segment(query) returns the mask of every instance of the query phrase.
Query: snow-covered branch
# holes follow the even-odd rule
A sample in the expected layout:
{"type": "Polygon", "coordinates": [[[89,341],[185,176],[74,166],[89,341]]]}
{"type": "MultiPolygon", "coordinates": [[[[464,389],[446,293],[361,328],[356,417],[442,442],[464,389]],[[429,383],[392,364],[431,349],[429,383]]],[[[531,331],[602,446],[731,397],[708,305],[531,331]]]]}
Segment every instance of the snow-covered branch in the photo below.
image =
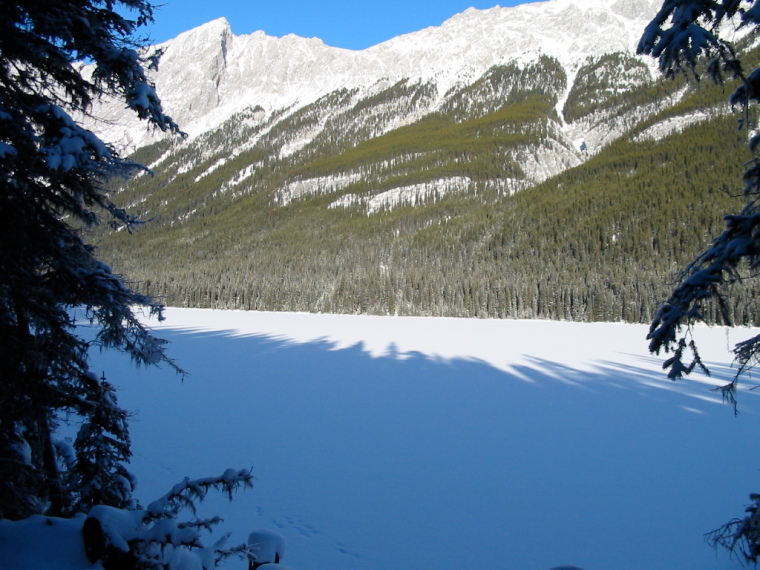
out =
{"type": "Polygon", "coordinates": [[[246,469],[239,470],[227,469],[221,476],[190,480],[187,476],[183,481],[174,486],[167,494],[148,505],[147,511],[151,517],[159,518],[164,517],[175,517],[182,509],[189,508],[195,515],[195,502],[203,500],[211,489],[224,493],[230,499],[237,490],[253,487],[253,475],[246,469]]]}
{"type": "Polygon", "coordinates": [[[180,522],[177,518],[181,510],[188,509],[195,517],[197,501],[202,501],[211,489],[227,494],[230,499],[235,491],[251,487],[253,477],[248,470],[227,469],[221,476],[191,480],[187,478],[173,487],[167,494],[148,505],[147,509],[119,509],[103,505],[94,506],[90,511],[83,530],[87,552],[91,561],[104,560],[113,563],[133,560],[143,568],[179,568],[190,559],[194,561],[192,567],[207,569],[215,567],[219,560],[235,555],[247,557],[251,551],[250,545],[242,545],[225,549],[227,534],[209,547],[205,546],[202,539],[202,533],[210,530],[222,520],[217,517],[180,522]]]}

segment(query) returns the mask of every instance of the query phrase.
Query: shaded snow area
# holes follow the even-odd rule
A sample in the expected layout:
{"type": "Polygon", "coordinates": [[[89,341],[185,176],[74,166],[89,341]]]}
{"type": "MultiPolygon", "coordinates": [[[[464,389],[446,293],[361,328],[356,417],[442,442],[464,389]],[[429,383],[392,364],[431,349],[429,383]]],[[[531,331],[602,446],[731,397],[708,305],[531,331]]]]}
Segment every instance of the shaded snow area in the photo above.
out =
{"type": "Polygon", "coordinates": [[[0,567],[10,570],[80,570],[102,568],[100,564],[93,564],[87,559],[81,537],[81,528],[84,521],[84,515],[78,518],[68,520],[38,516],[14,523],[0,519],[0,567]]]}
{"type": "MultiPolygon", "coordinates": [[[[715,377],[670,383],[660,368],[663,359],[647,355],[646,325],[354,316],[171,309],[157,331],[171,342],[170,353],[190,375],[183,381],[166,370],[134,368],[119,354],[93,354],[93,368],[121,387],[120,405],[137,413],[131,428],[138,496],[146,503],[163,495],[182,478],[214,475],[228,467],[253,469],[255,487],[228,503],[224,497],[209,497],[199,515],[220,514],[225,520],[217,532],[233,531],[229,544],[243,543],[255,529],[268,529],[284,535],[288,547],[283,563],[296,570],[464,569],[546,570],[571,564],[585,570],[716,570],[742,567],[704,543],[703,534],[741,514],[751,492],[760,490],[760,465],[755,438],[760,429],[759,393],[741,390],[738,417],[709,388],[730,377],[728,346],[759,331],[698,328],[695,338],[715,377]]],[[[9,541],[0,525],[0,548],[4,565],[9,541]]],[[[225,567],[244,570],[246,563],[232,559],[225,567]]]]}

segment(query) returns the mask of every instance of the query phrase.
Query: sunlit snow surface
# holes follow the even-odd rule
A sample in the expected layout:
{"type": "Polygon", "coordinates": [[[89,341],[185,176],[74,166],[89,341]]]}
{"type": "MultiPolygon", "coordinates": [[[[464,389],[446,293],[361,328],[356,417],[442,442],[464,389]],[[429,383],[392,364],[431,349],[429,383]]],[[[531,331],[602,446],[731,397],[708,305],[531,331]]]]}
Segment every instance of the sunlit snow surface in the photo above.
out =
{"type": "MultiPolygon", "coordinates": [[[[234,543],[242,543],[253,528],[269,528],[283,534],[289,544],[285,564],[299,570],[346,569],[456,569],[476,566],[490,569],[541,570],[568,563],[589,570],[721,569],[741,566],[705,545],[702,534],[741,514],[751,491],[760,491],[760,460],[756,441],[760,428],[758,392],[741,391],[738,417],[710,389],[706,377],[671,384],[660,369],[662,360],[647,355],[646,326],[529,321],[345,316],[171,309],[157,331],[171,342],[170,353],[190,375],[183,381],[168,370],[133,369],[123,355],[94,354],[93,369],[121,387],[121,404],[137,413],[131,428],[139,496],[146,502],[160,496],[183,477],[219,475],[226,467],[253,468],[256,486],[230,504],[221,498],[208,503],[208,513],[221,513],[234,543]]],[[[701,353],[719,380],[730,378],[728,346],[758,330],[698,329],[701,353]]],[[[238,560],[227,567],[245,568],[238,560]]]]}

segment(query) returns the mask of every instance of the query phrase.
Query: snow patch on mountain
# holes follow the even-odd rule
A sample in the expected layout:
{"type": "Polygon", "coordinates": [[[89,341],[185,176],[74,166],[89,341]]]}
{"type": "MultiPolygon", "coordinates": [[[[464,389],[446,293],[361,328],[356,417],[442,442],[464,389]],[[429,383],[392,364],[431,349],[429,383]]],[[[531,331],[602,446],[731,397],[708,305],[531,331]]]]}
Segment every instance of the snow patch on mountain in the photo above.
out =
{"type": "Polygon", "coordinates": [[[305,196],[326,194],[338,191],[359,180],[362,176],[358,173],[349,173],[344,175],[319,177],[298,181],[291,182],[277,192],[276,199],[276,203],[281,206],[285,206],[289,204],[294,200],[305,196]]]}
{"type": "Polygon", "coordinates": [[[472,182],[468,177],[451,177],[428,182],[395,188],[376,195],[366,201],[367,215],[371,215],[382,211],[386,211],[401,206],[415,206],[431,202],[435,203],[440,198],[452,192],[466,190],[472,182]]]}
{"type": "Polygon", "coordinates": [[[706,111],[699,111],[685,115],[669,118],[658,122],[652,125],[634,137],[633,140],[637,142],[648,141],[657,141],[673,134],[680,133],[693,125],[710,119],[728,112],[722,107],[706,111]]]}
{"type": "Polygon", "coordinates": [[[226,193],[234,189],[233,197],[237,197],[249,193],[251,189],[251,185],[248,185],[240,189],[240,185],[254,175],[256,171],[256,165],[251,164],[247,166],[231,178],[226,181],[216,190],[212,192],[211,197],[216,197],[226,193]]]}
{"type": "MultiPolygon", "coordinates": [[[[578,165],[582,162],[580,151],[572,150],[565,145],[553,140],[550,140],[540,147],[533,147],[525,151],[519,152],[515,158],[527,175],[520,189],[515,187],[514,191],[540,183],[568,169],[578,165]]],[[[515,192],[511,190],[510,194],[515,192]]]]}
{"type": "Polygon", "coordinates": [[[229,159],[226,157],[224,157],[219,159],[210,166],[195,178],[194,181],[196,183],[216,170],[228,162],[229,159]]]}
{"type": "Polygon", "coordinates": [[[362,207],[366,209],[367,216],[391,210],[398,207],[407,206],[417,206],[437,201],[447,194],[469,190],[473,181],[468,177],[461,177],[460,176],[439,179],[422,183],[399,187],[384,191],[373,196],[362,196],[350,193],[340,197],[328,206],[332,209],[337,208],[362,207]]]}
{"type": "Polygon", "coordinates": [[[672,106],[682,97],[683,91],[675,96],[672,100],[668,99],[640,106],[626,113],[620,113],[614,108],[593,113],[573,123],[563,125],[562,130],[565,140],[572,141],[579,150],[582,143],[584,147],[580,155],[583,160],[596,155],[615,140],[631,130],[638,124],[665,108],[672,106]]]}

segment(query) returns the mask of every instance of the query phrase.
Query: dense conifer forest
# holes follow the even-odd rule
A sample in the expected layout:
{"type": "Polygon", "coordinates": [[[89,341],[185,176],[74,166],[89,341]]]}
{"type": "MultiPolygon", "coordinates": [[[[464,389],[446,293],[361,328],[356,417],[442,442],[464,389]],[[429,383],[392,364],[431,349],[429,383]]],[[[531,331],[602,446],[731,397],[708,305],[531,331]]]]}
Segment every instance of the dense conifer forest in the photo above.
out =
{"type": "MultiPolygon", "coordinates": [[[[143,175],[116,189],[116,200],[151,222],[130,235],[118,231],[98,236],[101,257],[135,281],[136,287],[174,306],[317,312],[648,322],[680,269],[723,228],[722,215],[741,206],[738,174],[747,158],[744,132],[739,132],[724,103],[730,88],[655,80],[637,59],[614,53],[582,66],[564,103],[558,99],[568,79],[556,61],[546,57],[525,68],[498,66],[474,83],[451,91],[435,113],[425,112],[436,86],[402,81],[357,102],[352,91],[338,91],[284,118],[255,107],[190,143],[159,143],[139,150],[133,158],[154,168],[155,176],[143,175]],[[539,164],[546,145],[557,145],[558,107],[566,120],[627,125],[627,132],[580,164],[544,181],[531,181],[525,166],[532,156],[539,164]],[[649,127],[664,120],[706,112],[712,117],[656,141],[640,135],[649,127]],[[392,194],[395,188],[423,188],[414,194],[392,194]],[[400,116],[407,118],[401,126],[389,128],[400,116]]],[[[753,291],[736,291],[731,298],[731,313],[737,324],[757,322],[753,291]]]]}

